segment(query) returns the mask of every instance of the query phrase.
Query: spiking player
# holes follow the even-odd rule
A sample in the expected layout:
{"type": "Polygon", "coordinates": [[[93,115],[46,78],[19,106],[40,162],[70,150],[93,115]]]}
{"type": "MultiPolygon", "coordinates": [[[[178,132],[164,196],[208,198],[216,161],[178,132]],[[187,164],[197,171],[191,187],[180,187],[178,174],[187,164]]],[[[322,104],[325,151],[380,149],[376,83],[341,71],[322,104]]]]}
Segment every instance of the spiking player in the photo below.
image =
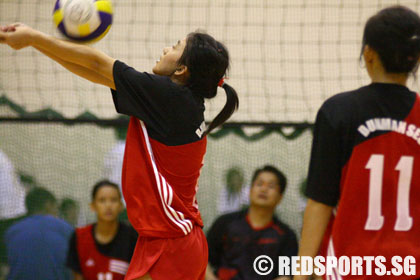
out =
{"type": "MultiPolygon", "coordinates": [[[[307,190],[309,201],[305,213],[299,256],[316,256],[323,238],[322,254],[332,256],[385,256],[387,272],[391,269],[390,263],[392,255],[415,256],[420,263],[420,96],[406,87],[408,76],[417,71],[420,54],[420,18],[414,11],[401,6],[395,6],[382,10],[368,20],[365,26],[363,38],[362,55],[372,83],[356,90],[339,94],[326,101],[318,112],[315,127],[307,190]],[[334,207],[337,213],[332,215],[334,207]]],[[[342,276],[336,271],[327,279],[376,279],[378,277],[366,276],[342,276]]],[[[415,275],[410,276],[402,275],[401,279],[415,279],[420,277],[420,269],[415,275]]],[[[385,276],[379,279],[396,279],[395,275],[385,276]]],[[[295,279],[307,279],[302,276],[295,279]]]]}
{"type": "Polygon", "coordinates": [[[191,280],[204,279],[208,256],[208,250],[206,240],[201,228],[203,224],[195,199],[199,175],[206,149],[206,136],[211,130],[225,122],[237,108],[239,103],[236,91],[222,80],[229,65],[229,56],[226,47],[209,35],[199,32],[192,33],[171,47],[164,48],[160,59],[153,68],[154,74],[139,72],[120,61],[114,59],[90,47],[63,41],[47,35],[20,24],[1,27],[0,42],[7,44],[15,49],[31,46],[53,59],[72,72],[91,81],[111,88],[117,112],[131,116],[127,136],[122,178],[123,193],[127,206],[129,220],[140,236],[125,279],[182,280],[191,280]],[[204,99],[216,97],[218,84],[225,90],[227,97],[226,104],[206,130],[204,120],[204,99]]]}

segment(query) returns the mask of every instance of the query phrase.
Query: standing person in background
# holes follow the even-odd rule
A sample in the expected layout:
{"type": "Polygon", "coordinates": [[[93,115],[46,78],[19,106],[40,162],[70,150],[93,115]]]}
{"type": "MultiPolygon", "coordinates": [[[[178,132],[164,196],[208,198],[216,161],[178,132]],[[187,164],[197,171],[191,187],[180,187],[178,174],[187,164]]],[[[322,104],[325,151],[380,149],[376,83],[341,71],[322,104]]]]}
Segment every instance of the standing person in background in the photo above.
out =
{"type": "Polygon", "coordinates": [[[91,201],[91,208],[96,214],[97,222],[88,226],[77,228],[70,241],[69,252],[67,259],[67,265],[74,271],[74,280],[94,280],[101,279],[123,280],[126,274],[136,243],[138,237],[136,231],[131,227],[120,222],[118,217],[123,208],[120,191],[118,185],[106,180],[95,183],[92,190],[91,201]]]}
{"type": "Polygon", "coordinates": [[[71,226],[75,227],[77,224],[79,213],[79,206],[77,202],[73,199],[69,198],[63,198],[59,206],[59,217],[64,220],[68,222],[71,226]]]}
{"type": "Polygon", "coordinates": [[[116,143],[114,144],[112,148],[106,155],[104,159],[104,177],[113,182],[116,182],[120,187],[121,183],[121,177],[123,162],[125,147],[125,139],[118,139],[116,143]]]}
{"type": "MultiPolygon", "coordinates": [[[[124,155],[125,147],[125,143],[127,132],[127,126],[115,127],[116,143],[112,147],[110,151],[105,155],[104,160],[104,165],[103,174],[104,178],[112,182],[114,182],[120,187],[120,191],[122,194],[122,172],[124,155]]],[[[125,120],[129,118],[125,116],[121,116],[117,119],[125,120]]],[[[126,204],[125,201],[122,197],[122,201],[125,207],[126,204]]]]}
{"type": "Polygon", "coordinates": [[[207,241],[202,230],[203,224],[196,200],[198,181],[207,145],[207,134],[227,120],[239,106],[237,92],[223,80],[229,65],[229,54],[225,46],[206,33],[200,32],[193,32],[170,47],[165,47],[151,74],[137,71],[131,67],[89,46],[76,44],[58,39],[21,24],[14,24],[0,27],[0,43],[6,44],[15,49],[31,46],[59,63],[70,71],[91,81],[111,88],[116,111],[131,117],[127,135],[122,177],[122,184],[129,220],[139,234],[139,239],[125,279],[129,280],[138,279],[169,280],[191,280],[204,279],[208,258],[207,241]],[[219,85],[226,93],[226,103],[222,110],[207,127],[204,119],[205,99],[215,98],[219,85]]]}
{"type": "Polygon", "coordinates": [[[218,210],[219,214],[221,214],[238,211],[243,207],[248,205],[249,201],[249,189],[244,183],[244,177],[243,170],[238,167],[233,167],[228,169],[225,175],[226,182],[224,188],[221,190],[218,201],[218,210]]]}
{"type": "Polygon", "coordinates": [[[25,189],[21,184],[11,160],[9,158],[4,152],[0,150],[0,219],[6,219],[15,218],[21,216],[25,214],[25,189]]]}
{"type": "Polygon", "coordinates": [[[209,247],[209,264],[206,275],[206,280],[253,280],[257,279],[278,280],[289,280],[290,276],[279,276],[277,266],[267,275],[263,276],[257,274],[253,268],[254,260],[261,255],[269,256],[273,260],[277,260],[279,256],[296,256],[298,247],[296,237],[292,230],[285,224],[275,217],[275,210],[282,198],[287,185],[287,180],[283,173],[274,167],[268,165],[255,171],[252,180],[250,192],[250,204],[248,209],[223,215],[214,222],[207,235],[209,247]]]}
{"type": "MultiPolygon", "coordinates": [[[[125,148],[125,141],[127,133],[127,126],[119,126],[115,128],[115,134],[117,142],[113,145],[110,151],[105,155],[104,160],[104,165],[103,174],[104,178],[112,182],[114,182],[118,185],[120,189],[120,193],[122,193],[122,173],[123,163],[125,148]]],[[[121,213],[119,217],[120,220],[129,223],[126,207],[126,202],[122,196],[122,201],[124,205],[124,209],[121,213]]],[[[128,120],[128,116],[121,116],[117,118],[120,120],[128,120]]]]}
{"type": "Polygon", "coordinates": [[[52,193],[43,188],[35,187],[29,191],[25,199],[25,203],[29,216],[16,223],[7,230],[5,238],[7,249],[7,257],[10,270],[7,280],[26,280],[31,279],[54,280],[69,280],[71,275],[65,264],[68,247],[68,243],[73,230],[71,226],[57,217],[58,212],[56,199],[52,193]]]}
{"type": "Polygon", "coordinates": [[[8,270],[6,244],[5,245],[4,235],[7,229],[12,225],[23,218],[26,213],[25,204],[25,190],[20,181],[16,173],[12,162],[6,154],[0,149],[0,279],[3,279],[8,270]]]}
{"type": "Polygon", "coordinates": [[[307,203],[307,199],[308,199],[306,195],[307,181],[306,177],[300,184],[299,189],[299,199],[298,203],[299,207],[299,211],[302,215],[302,217],[305,210],[307,203]]]}
{"type": "MultiPolygon", "coordinates": [[[[380,11],[368,20],[364,29],[362,49],[362,55],[372,83],[356,90],[335,95],[324,103],[318,113],[315,126],[307,189],[308,203],[305,212],[299,255],[315,257],[317,254],[333,256],[384,256],[386,260],[386,272],[391,272],[391,256],[414,256],[419,262],[420,258],[420,105],[420,96],[406,87],[408,76],[417,71],[420,55],[420,17],[413,11],[403,6],[393,6],[380,11]]],[[[349,276],[341,276],[336,268],[332,271],[337,279],[377,279],[376,272],[372,267],[373,276],[367,275],[349,276]]],[[[415,275],[384,275],[379,279],[419,279],[420,272],[418,268],[415,275]]],[[[295,279],[307,279],[307,276],[296,276],[295,279]]]]}

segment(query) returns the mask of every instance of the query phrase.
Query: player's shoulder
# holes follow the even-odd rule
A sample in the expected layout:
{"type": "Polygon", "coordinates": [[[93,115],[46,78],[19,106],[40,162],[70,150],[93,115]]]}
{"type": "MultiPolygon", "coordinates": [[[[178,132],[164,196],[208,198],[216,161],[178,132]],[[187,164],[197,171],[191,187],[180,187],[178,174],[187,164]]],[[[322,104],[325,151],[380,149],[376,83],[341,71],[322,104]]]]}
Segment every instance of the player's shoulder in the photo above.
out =
{"type": "Polygon", "coordinates": [[[366,93],[370,92],[369,86],[364,86],[357,89],[349,91],[338,93],[326,99],[322,105],[320,110],[324,110],[324,111],[337,113],[346,108],[350,108],[360,102],[360,99],[364,97],[366,93]]]}
{"type": "Polygon", "coordinates": [[[235,220],[243,218],[246,216],[248,210],[246,209],[242,209],[244,210],[240,210],[233,212],[227,213],[220,216],[219,218],[225,220],[235,220]]]}
{"type": "Polygon", "coordinates": [[[19,221],[18,221],[11,225],[9,227],[5,232],[6,239],[7,238],[12,237],[14,236],[21,231],[26,229],[27,228],[31,228],[32,224],[32,223],[29,222],[28,217],[26,217],[19,221]]]}
{"type": "Polygon", "coordinates": [[[204,110],[204,98],[197,92],[193,91],[190,87],[183,85],[179,85],[173,82],[168,84],[169,88],[168,94],[175,106],[173,106],[174,108],[184,112],[191,112],[196,113],[197,111],[203,114],[204,110]]]}
{"type": "Polygon", "coordinates": [[[38,231],[43,228],[53,228],[56,230],[54,232],[60,232],[64,231],[65,233],[69,233],[73,231],[73,228],[66,222],[60,219],[50,215],[32,215],[26,217],[15,223],[8,229],[6,233],[10,236],[24,232],[30,232],[34,233],[38,231]]]}
{"type": "Polygon", "coordinates": [[[39,227],[42,227],[59,228],[66,231],[73,231],[73,227],[67,222],[64,220],[59,218],[52,215],[34,215],[28,217],[33,217],[34,221],[33,223],[39,225],[39,227]]]}
{"type": "Polygon", "coordinates": [[[351,121],[358,112],[360,106],[364,101],[363,99],[370,96],[369,91],[372,91],[368,86],[364,86],[357,89],[349,91],[342,92],[334,95],[327,99],[322,105],[318,112],[318,115],[322,115],[324,117],[334,126],[339,124],[339,123],[351,121]]]}
{"type": "Polygon", "coordinates": [[[55,217],[53,216],[49,216],[48,218],[53,221],[54,221],[58,224],[59,224],[62,229],[68,232],[73,232],[74,229],[72,225],[71,225],[66,221],[60,218],[55,217]]]}
{"type": "Polygon", "coordinates": [[[92,229],[94,225],[95,224],[89,224],[84,226],[78,227],[75,229],[75,233],[80,236],[81,235],[87,234],[91,234],[92,233],[92,229]]]}
{"type": "Polygon", "coordinates": [[[122,61],[116,60],[113,66],[113,73],[114,79],[127,79],[136,82],[141,85],[147,90],[152,88],[155,91],[159,91],[161,88],[163,93],[167,93],[170,85],[174,84],[171,79],[167,76],[158,75],[138,70],[133,67],[128,65],[122,61]]]}
{"type": "Polygon", "coordinates": [[[120,230],[122,234],[122,235],[134,238],[137,238],[138,234],[134,228],[130,225],[124,222],[120,222],[120,230]]]}
{"type": "Polygon", "coordinates": [[[220,216],[216,219],[215,224],[228,224],[235,221],[245,218],[247,212],[247,208],[246,210],[242,210],[234,212],[227,213],[220,216]]]}
{"type": "Polygon", "coordinates": [[[288,224],[284,223],[281,219],[276,216],[274,216],[273,219],[273,228],[278,231],[279,234],[282,235],[287,235],[291,236],[296,237],[296,235],[295,233],[288,224]]]}

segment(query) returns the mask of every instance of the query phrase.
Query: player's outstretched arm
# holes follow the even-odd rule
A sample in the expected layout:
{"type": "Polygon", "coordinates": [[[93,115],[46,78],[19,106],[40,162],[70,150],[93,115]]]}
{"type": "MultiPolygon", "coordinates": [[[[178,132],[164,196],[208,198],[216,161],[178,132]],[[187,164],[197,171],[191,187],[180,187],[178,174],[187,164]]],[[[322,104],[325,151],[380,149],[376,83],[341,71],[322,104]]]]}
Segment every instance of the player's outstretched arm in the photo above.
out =
{"type": "Polygon", "coordinates": [[[111,80],[107,79],[103,76],[82,66],[69,62],[65,61],[61,59],[49,52],[38,47],[35,47],[36,49],[45,55],[59,63],[61,65],[68,70],[77,75],[90,81],[95,83],[104,85],[108,87],[113,88],[115,87],[114,83],[111,80]]]}
{"type": "Polygon", "coordinates": [[[17,50],[26,47],[31,46],[39,50],[43,50],[47,53],[52,54],[57,58],[63,61],[78,65],[83,67],[88,71],[92,71],[92,72],[102,76],[111,82],[111,86],[107,84],[107,86],[114,88],[113,73],[112,73],[115,60],[102,52],[91,47],[62,40],[46,34],[19,23],[0,27],[0,43],[6,44],[17,50]]]}
{"type": "MultiPolygon", "coordinates": [[[[315,257],[318,253],[324,234],[329,222],[332,213],[333,207],[327,205],[313,200],[308,198],[308,203],[305,210],[303,224],[302,233],[300,242],[298,256],[306,256],[315,257]]],[[[293,280],[306,280],[309,276],[305,276],[295,276],[293,280]]]]}

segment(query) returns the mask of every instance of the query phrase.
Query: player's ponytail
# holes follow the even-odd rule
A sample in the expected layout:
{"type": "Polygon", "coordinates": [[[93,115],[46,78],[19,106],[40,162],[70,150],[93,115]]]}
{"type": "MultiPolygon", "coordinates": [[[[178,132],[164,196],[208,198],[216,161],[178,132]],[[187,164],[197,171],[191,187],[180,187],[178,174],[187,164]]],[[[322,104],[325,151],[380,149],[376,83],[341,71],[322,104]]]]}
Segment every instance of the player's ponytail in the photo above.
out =
{"type": "Polygon", "coordinates": [[[225,83],[221,86],[225,91],[226,95],[226,102],[222,110],[221,111],[213,120],[209,125],[206,130],[204,134],[206,135],[207,134],[217,127],[221,125],[238,109],[239,103],[239,99],[237,94],[235,90],[229,85],[225,83]]]}
{"type": "Polygon", "coordinates": [[[211,36],[205,33],[199,31],[188,34],[186,46],[182,55],[177,63],[187,66],[190,75],[186,85],[196,94],[208,99],[216,97],[218,84],[225,90],[227,98],[226,104],[220,112],[209,125],[204,134],[205,136],[215,128],[221,125],[238,109],[239,101],[236,91],[229,85],[225,83],[220,84],[220,82],[225,75],[229,67],[229,54],[225,46],[221,43],[217,41],[211,36]]]}

